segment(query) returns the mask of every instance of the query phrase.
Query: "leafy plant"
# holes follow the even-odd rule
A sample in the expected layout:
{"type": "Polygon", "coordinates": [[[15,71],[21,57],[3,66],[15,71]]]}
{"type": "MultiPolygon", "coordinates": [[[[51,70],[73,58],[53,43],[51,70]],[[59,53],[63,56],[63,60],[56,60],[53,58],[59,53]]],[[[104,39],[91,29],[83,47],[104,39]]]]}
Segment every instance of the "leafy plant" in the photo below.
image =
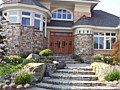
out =
{"type": "Polygon", "coordinates": [[[0,76],[4,76],[3,77],[8,75],[22,68],[24,66],[21,64],[19,64],[15,66],[10,64],[5,64],[7,65],[0,65],[0,76]]]}
{"type": "Polygon", "coordinates": [[[23,58],[19,56],[7,56],[2,60],[5,61],[7,63],[15,64],[19,64],[23,62],[24,58],[23,58]]]}
{"type": "Polygon", "coordinates": [[[96,55],[91,57],[94,61],[101,61],[102,59],[103,58],[99,55],[96,55]]]}
{"type": "Polygon", "coordinates": [[[104,62],[108,64],[112,64],[113,61],[111,57],[104,57],[102,58],[103,62],[104,62]]]}
{"type": "Polygon", "coordinates": [[[76,60],[74,61],[78,61],[82,63],[84,62],[80,55],[73,55],[73,57],[72,58],[76,60]]]}
{"type": "Polygon", "coordinates": [[[111,72],[106,74],[105,79],[105,80],[110,81],[119,80],[120,78],[120,71],[116,70],[115,70],[111,71],[111,72]]]}
{"type": "Polygon", "coordinates": [[[31,83],[32,81],[32,75],[25,72],[23,72],[21,73],[16,76],[14,81],[16,85],[17,84],[18,86],[18,84],[22,84],[23,85],[27,83],[31,83]]]}
{"type": "Polygon", "coordinates": [[[40,52],[39,53],[40,56],[46,56],[53,55],[53,51],[49,49],[44,49],[46,50],[43,50],[40,52]]]}
{"type": "Polygon", "coordinates": [[[35,59],[25,59],[22,64],[25,65],[29,63],[33,63],[36,62],[35,59]]]}

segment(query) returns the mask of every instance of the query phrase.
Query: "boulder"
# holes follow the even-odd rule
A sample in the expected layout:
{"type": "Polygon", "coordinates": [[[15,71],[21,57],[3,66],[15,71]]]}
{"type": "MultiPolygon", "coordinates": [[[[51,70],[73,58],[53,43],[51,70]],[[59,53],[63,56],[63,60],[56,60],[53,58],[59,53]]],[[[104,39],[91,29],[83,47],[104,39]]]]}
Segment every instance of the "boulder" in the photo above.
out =
{"type": "Polygon", "coordinates": [[[56,69],[64,69],[65,65],[66,66],[65,62],[62,61],[60,62],[56,65],[56,69]]]}
{"type": "Polygon", "coordinates": [[[54,74],[54,72],[56,69],[56,65],[54,64],[48,63],[46,64],[45,77],[49,77],[53,72],[54,74]]]}
{"type": "Polygon", "coordinates": [[[43,78],[46,67],[46,65],[42,63],[30,63],[24,66],[24,70],[29,70],[30,72],[34,72],[33,78],[33,82],[40,82],[42,79],[43,78]]]}
{"type": "Polygon", "coordinates": [[[40,59],[41,57],[39,55],[35,54],[31,53],[33,54],[27,55],[29,56],[25,59],[40,59]]]}

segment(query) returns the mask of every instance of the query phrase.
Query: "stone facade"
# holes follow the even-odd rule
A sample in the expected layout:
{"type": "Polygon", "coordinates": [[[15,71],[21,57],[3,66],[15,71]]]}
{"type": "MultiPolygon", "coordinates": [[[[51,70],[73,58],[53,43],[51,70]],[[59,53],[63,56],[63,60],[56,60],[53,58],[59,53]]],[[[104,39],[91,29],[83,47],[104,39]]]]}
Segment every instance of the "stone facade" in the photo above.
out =
{"type": "Polygon", "coordinates": [[[84,60],[88,58],[89,56],[93,55],[93,35],[91,34],[87,35],[89,34],[77,34],[79,35],[75,35],[74,38],[74,54],[79,55],[81,55],[84,60]]]}
{"type": "Polygon", "coordinates": [[[43,44],[44,39],[44,35],[43,32],[38,30],[31,26],[23,26],[19,24],[9,24],[6,26],[7,34],[7,38],[8,42],[7,44],[8,52],[7,50],[8,55],[19,55],[26,52],[33,52],[42,50],[44,47],[42,47],[46,45],[43,44]]]}
{"type": "Polygon", "coordinates": [[[81,17],[85,16],[86,17],[91,17],[91,13],[86,12],[82,12],[76,11],[74,13],[74,22],[78,21],[81,17]]]}

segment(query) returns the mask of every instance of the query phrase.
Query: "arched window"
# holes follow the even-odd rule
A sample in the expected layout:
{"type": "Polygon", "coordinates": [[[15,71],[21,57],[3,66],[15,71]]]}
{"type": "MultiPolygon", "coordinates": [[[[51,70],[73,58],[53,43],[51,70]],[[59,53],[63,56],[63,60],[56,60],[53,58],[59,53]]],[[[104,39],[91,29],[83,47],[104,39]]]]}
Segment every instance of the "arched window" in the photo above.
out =
{"type": "Polygon", "coordinates": [[[72,20],[73,19],[73,15],[72,14],[69,10],[61,9],[56,9],[58,10],[54,10],[52,13],[52,19],[55,20],[72,20]]]}

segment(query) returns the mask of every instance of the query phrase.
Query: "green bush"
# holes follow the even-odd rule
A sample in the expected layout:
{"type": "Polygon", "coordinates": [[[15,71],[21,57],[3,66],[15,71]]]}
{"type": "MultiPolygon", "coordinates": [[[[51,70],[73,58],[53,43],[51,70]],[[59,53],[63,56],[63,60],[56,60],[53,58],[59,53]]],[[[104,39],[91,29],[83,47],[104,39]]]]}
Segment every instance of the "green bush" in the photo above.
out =
{"type": "Polygon", "coordinates": [[[112,64],[113,61],[111,57],[104,57],[102,58],[103,62],[104,62],[108,64],[112,64]]]}
{"type": "Polygon", "coordinates": [[[106,74],[105,79],[105,80],[110,81],[119,80],[120,78],[120,71],[116,70],[115,70],[111,71],[111,72],[106,74]]]}
{"type": "Polygon", "coordinates": [[[3,77],[8,75],[22,68],[24,66],[21,64],[19,64],[15,66],[10,64],[5,64],[7,65],[0,65],[0,76],[2,76],[3,77]]]}
{"type": "Polygon", "coordinates": [[[7,56],[2,60],[5,61],[7,63],[15,64],[19,64],[23,62],[24,58],[23,58],[19,56],[7,56]]]}
{"type": "Polygon", "coordinates": [[[25,65],[29,63],[33,63],[36,62],[35,59],[25,59],[22,64],[25,65]]]}
{"type": "Polygon", "coordinates": [[[31,83],[32,81],[32,75],[25,72],[23,72],[21,73],[16,76],[14,81],[16,85],[17,84],[18,86],[18,84],[22,84],[23,85],[27,83],[31,83]]]}
{"type": "Polygon", "coordinates": [[[76,60],[74,61],[78,61],[82,63],[84,62],[80,55],[73,55],[73,57],[72,58],[76,60]]]}
{"type": "Polygon", "coordinates": [[[53,51],[50,50],[50,49],[47,49],[43,50],[40,52],[39,53],[40,56],[46,56],[53,55],[53,51]]]}
{"type": "Polygon", "coordinates": [[[93,56],[91,58],[95,61],[100,61],[102,57],[98,55],[93,56]]]}

